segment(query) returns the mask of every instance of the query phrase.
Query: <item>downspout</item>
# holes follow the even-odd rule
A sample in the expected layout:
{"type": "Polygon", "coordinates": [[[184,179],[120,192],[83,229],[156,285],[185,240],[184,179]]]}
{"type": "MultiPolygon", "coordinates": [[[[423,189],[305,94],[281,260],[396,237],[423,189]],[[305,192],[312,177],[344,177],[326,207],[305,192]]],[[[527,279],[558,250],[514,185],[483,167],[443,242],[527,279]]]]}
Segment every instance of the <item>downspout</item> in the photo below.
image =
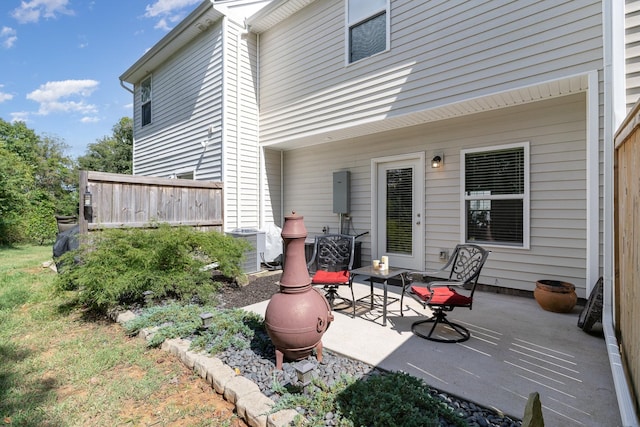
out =
{"type": "Polygon", "coordinates": [[[280,153],[280,223],[282,227],[284,224],[284,215],[285,217],[284,210],[284,150],[281,150],[280,153]]]}
{"type": "MultiPolygon", "coordinates": [[[[132,150],[132,158],[131,162],[132,170],[132,174],[136,174],[135,166],[136,162],[136,151],[135,136],[135,132],[133,133],[132,150]]],[[[135,93],[134,89],[127,87],[122,79],[119,79],[120,86],[130,93],[134,98],[134,106],[135,104],[135,93]]],[[[135,130],[135,125],[133,125],[133,129],[135,130]]]]}
{"type": "Polygon", "coordinates": [[[613,290],[615,283],[614,261],[615,257],[613,196],[614,186],[614,143],[613,138],[616,128],[623,119],[615,114],[620,107],[624,112],[624,86],[620,87],[621,81],[616,86],[615,71],[624,78],[624,6],[618,2],[603,1],[603,12],[604,90],[604,175],[604,227],[603,306],[602,323],[605,337],[605,341],[620,413],[622,425],[628,427],[640,425],[636,412],[632,392],[626,376],[615,331],[614,300],[613,290]]]}
{"type": "Polygon", "coordinates": [[[256,114],[257,112],[256,123],[257,144],[259,159],[259,163],[260,167],[258,179],[259,191],[259,229],[264,231],[265,223],[265,189],[266,161],[263,147],[261,146],[260,131],[260,35],[259,32],[256,36],[256,107],[256,114]]]}
{"type": "Polygon", "coordinates": [[[121,87],[122,87],[133,95],[135,94],[134,90],[126,86],[122,80],[119,80],[121,87]]]}
{"type": "Polygon", "coordinates": [[[240,86],[240,74],[241,70],[240,63],[241,60],[240,47],[242,31],[239,31],[237,35],[236,56],[236,198],[237,220],[237,227],[242,228],[242,209],[240,193],[241,193],[241,162],[240,158],[241,152],[240,148],[241,140],[241,118],[240,99],[241,95],[240,86]]]}
{"type": "Polygon", "coordinates": [[[242,112],[241,107],[241,74],[242,70],[241,63],[241,46],[242,36],[248,34],[248,30],[245,28],[237,32],[236,57],[236,196],[237,218],[237,227],[242,229],[242,211],[241,188],[241,147],[242,125],[241,116],[242,112]]]}
{"type": "MultiPolygon", "coordinates": [[[[228,82],[228,74],[225,67],[226,67],[228,52],[227,40],[228,36],[228,17],[225,16],[223,20],[222,31],[222,44],[223,50],[221,59],[223,68],[222,77],[221,122],[222,129],[221,132],[221,151],[222,159],[221,164],[220,179],[226,183],[227,179],[226,173],[228,169],[227,163],[228,159],[227,140],[228,142],[227,129],[227,118],[228,96],[227,91],[229,83],[228,82]]],[[[228,229],[227,212],[228,214],[229,192],[225,184],[225,188],[223,194],[223,203],[224,225],[225,231],[228,229]]]]}

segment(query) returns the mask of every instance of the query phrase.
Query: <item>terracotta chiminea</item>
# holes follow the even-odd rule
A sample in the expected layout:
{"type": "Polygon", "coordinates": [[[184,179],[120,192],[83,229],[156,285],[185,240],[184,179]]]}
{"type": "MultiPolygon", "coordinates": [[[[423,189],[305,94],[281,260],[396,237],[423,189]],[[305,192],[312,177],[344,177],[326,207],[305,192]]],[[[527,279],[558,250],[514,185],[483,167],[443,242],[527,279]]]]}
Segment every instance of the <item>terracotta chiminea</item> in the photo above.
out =
{"type": "Polygon", "coordinates": [[[284,241],[284,268],[280,282],[280,292],[272,296],[265,313],[265,327],[276,349],[276,368],[281,370],[284,358],[291,360],[298,360],[308,357],[315,347],[318,361],[322,361],[322,345],[321,338],[333,319],[330,305],[322,294],[316,289],[311,286],[311,279],[308,273],[304,250],[307,233],[302,217],[293,212],[285,218],[285,222],[281,234],[284,241]]]}

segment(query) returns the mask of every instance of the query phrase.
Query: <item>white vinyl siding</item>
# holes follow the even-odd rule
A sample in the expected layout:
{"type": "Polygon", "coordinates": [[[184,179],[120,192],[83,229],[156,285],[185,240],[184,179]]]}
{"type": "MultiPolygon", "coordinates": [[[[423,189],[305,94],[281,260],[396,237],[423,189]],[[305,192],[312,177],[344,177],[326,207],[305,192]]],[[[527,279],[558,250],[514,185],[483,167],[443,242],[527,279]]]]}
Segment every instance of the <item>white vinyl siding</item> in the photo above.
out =
{"type": "Polygon", "coordinates": [[[262,195],[263,211],[262,215],[264,224],[273,223],[279,227],[283,228],[283,219],[284,215],[281,208],[282,200],[282,187],[281,182],[282,160],[281,162],[282,152],[277,150],[263,149],[264,165],[262,183],[263,181],[262,195]]]}
{"type": "Polygon", "coordinates": [[[164,177],[174,176],[177,170],[196,169],[199,179],[222,180],[221,144],[222,74],[222,42],[221,25],[218,23],[207,31],[153,72],[153,121],[148,125],[141,127],[140,107],[134,110],[135,142],[134,165],[134,174],[164,177]],[[203,142],[207,142],[207,149],[203,149],[203,142]]]}
{"type": "Polygon", "coordinates": [[[634,0],[627,0],[625,3],[625,32],[626,92],[626,101],[627,109],[630,110],[640,97],[640,1],[634,0]]]}
{"type": "Polygon", "coordinates": [[[391,55],[378,55],[345,68],[342,53],[345,35],[340,25],[345,22],[344,0],[315,2],[261,35],[261,142],[266,145],[290,142],[316,134],[322,143],[322,134],[328,130],[349,127],[404,116],[459,101],[602,68],[601,3],[597,1],[569,2],[468,2],[395,0],[391,4],[391,55]]]}
{"type": "Polygon", "coordinates": [[[257,228],[260,224],[260,186],[258,134],[256,34],[244,34],[241,25],[220,19],[153,72],[153,122],[142,128],[138,109],[134,115],[136,134],[134,157],[134,174],[165,177],[176,176],[180,171],[192,170],[198,180],[224,181],[225,188],[225,230],[243,227],[257,228]]]}
{"type": "Polygon", "coordinates": [[[237,228],[258,228],[260,224],[260,152],[258,144],[257,73],[255,58],[257,46],[255,34],[243,34],[241,26],[228,19],[226,26],[225,51],[224,61],[225,65],[224,139],[225,143],[224,147],[225,219],[225,229],[230,230],[237,228]]]}
{"type": "MultiPolygon", "coordinates": [[[[339,217],[332,213],[332,171],[351,170],[351,208],[352,234],[371,230],[371,158],[396,155],[409,152],[425,151],[428,162],[435,152],[444,153],[446,161],[442,168],[425,167],[425,240],[426,269],[442,266],[438,256],[440,248],[453,248],[460,240],[460,150],[507,144],[525,140],[530,142],[530,231],[530,249],[494,247],[481,277],[480,283],[532,291],[536,280],[543,278],[558,278],[575,284],[581,297],[585,297],[586,263],[586,106],[585,93],[568,96],[455,119],[285,152],[284,196],[284,212],[294,210],[304,217],[309,234],[320,233],[325,224],[337,230],[339,217]]],[[[370,234],[359,238],[363,243],[363,263],[371,258],[370,234]]]]}

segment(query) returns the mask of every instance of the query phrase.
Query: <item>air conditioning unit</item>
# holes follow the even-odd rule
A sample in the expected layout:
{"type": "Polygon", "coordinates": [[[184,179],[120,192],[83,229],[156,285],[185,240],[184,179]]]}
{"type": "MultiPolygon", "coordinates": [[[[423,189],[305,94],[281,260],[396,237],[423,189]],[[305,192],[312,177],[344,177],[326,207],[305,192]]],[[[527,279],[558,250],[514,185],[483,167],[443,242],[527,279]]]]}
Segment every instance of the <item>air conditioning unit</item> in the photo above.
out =
{"type": "Polygon", "coordinates": [[[245,253],[245,258],[242,264],[242,268],[243,272],[248,274],[258,272],[261,270],[261,263],[262,257],[265,251],[265,232],[254,229],[244,228],[237,228],[228,233],[235,238],[240,238],[246,240],[251,244],[251,248],[245,253]]]}

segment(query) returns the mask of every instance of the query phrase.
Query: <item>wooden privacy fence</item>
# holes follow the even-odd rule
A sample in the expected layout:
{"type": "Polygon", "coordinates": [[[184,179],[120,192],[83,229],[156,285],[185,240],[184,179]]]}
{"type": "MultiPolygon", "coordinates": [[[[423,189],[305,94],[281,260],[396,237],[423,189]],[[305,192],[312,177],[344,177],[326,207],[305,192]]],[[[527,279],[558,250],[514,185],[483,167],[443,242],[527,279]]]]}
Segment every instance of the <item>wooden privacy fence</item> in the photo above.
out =
{"type": "Polygon", "coordinates": [[[622,354],[635,395],[636,408],[640,407],[638,396],[640,384],[640,335],[637,328],[640,323],[640,311],[638,307],[640,300],[640,243],[640,101],[628,115],[615,137],[614,172],[615,250],[615,303],[616,327],[622,354]]]}
{"type": "Polygon", "coordinates": [[[80,171],[80,207],[79,218],[80,232],[85,233],[98,229],[131,227],[135,228],[147,227],[154,222],[196,227],[203,230],[223,231],[223,184],[219,182],[212,182],[127,175],[88,171],[80,171]]]}

